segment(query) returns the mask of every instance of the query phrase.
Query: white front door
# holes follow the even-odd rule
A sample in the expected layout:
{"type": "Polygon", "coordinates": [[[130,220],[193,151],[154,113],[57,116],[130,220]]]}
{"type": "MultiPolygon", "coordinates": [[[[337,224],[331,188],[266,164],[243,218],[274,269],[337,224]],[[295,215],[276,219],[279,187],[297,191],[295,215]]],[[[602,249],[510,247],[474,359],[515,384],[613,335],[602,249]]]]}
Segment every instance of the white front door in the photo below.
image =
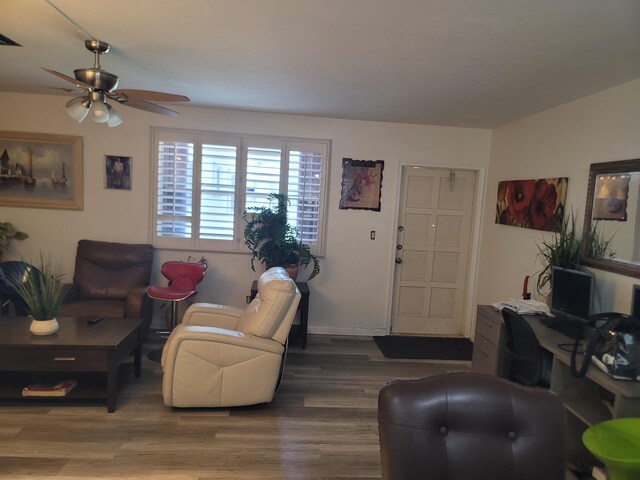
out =
{"type": "Polygon", "coordinates": [[[476,171],[418,167],[404,167],[403,171],[396,253],[396,271],[394,283],[393,314],[391,328],[393,334],[437,335],[448,336],[464,335],[464,301],[467,289],[470,240],[472,228],[477,175],[476,171]]]}

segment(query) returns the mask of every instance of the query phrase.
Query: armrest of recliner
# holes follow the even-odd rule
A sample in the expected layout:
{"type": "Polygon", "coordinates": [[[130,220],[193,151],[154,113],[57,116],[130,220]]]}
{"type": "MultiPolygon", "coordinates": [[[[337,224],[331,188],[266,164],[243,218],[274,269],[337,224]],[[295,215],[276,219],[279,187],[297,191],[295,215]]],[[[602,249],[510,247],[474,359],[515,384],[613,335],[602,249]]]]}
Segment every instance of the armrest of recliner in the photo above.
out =
{"type": "Polygon", "coordinates": [[[136,286],[129,291],[127,295],[126,302],[125,316],[129,318],[143,318],[143,311],[144,303],[146,295],[146,286],[136,286]]]}
{"type": "MultiPolygon", "coordinates": [[[[243,348],[255,351],[257,354],[264,353],[270,353],[281,355],[284,350],[284,346],[275,340],[261,337],[234,330],[215,327],[191,325],[186,325],[183,323],[174,329],[167,341],[163,351],[162,359],[161,363],[163,367],[172,362],[175,358],[180,348],[193,342],[193,348],[199,350],[198,356],[204,358],[210,350],[203,346],[208,343],[223,344],[234,347],[243,348]]],[[[238,357],[238,361],[245,361],[244,357],[238,357]]]]}
{"type": "Polygon", "coordinates": [[[193,303],[186,311],[183,317],[181,324],[186,326],[190,325],[197,326],[217,327],[223,329],[234,330],[236,327],[245,309],[236,307],[209,303],[193,303]]]}

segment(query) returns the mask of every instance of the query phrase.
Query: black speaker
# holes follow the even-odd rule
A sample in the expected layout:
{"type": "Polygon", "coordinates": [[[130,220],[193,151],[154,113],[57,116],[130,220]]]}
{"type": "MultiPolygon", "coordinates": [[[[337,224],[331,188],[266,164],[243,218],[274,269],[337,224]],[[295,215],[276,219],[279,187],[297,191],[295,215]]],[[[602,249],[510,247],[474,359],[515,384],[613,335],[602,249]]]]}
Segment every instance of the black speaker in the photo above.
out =
{"type": "Polygon", "coordinates": [[[631,310],[630,315],[635,318],[640,320],[640,285],[634,284],[632,291],[632,297],[631,310]]]}

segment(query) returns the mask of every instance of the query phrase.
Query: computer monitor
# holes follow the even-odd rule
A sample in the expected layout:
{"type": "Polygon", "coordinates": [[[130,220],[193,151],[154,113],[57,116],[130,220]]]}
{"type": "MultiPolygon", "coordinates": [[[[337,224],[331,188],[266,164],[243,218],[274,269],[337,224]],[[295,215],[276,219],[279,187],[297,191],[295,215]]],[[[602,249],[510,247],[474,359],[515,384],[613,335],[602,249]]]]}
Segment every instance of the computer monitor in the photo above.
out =
{"type": "Polygon", "coordinates": [[[594,282],[594,278],[593,274],[589,272],[563,268],[559,267],[552,267],[551,290],[552,301],[551,304],[551,312],[557,317],[580,322],[585,322],[592,312],[592,302],[594,282]]]}

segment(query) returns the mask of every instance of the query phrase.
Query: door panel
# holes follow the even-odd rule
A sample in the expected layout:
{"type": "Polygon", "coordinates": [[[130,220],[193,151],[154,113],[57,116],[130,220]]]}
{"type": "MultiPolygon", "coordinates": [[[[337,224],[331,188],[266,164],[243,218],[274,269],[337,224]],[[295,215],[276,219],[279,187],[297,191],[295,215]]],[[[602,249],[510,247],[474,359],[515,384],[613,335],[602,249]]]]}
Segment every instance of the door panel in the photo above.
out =
{"type": "Polygon", "coordinates": [[[398,235],[398,244],[402,247],[396,251],[396,257],[400,259],[394,281],[392,332],[398,334],[446,335],[451,336],[462,335],[464,314],[463,306],[467,285],[468,261],[476,182],[476,172],[443,169],[407,167],[403,169],[398,235]]]}
{"type": "Polygon", "coordinates": [[[435,282],[442,282],[451,283],[456,282],[458,272],[459,260],[459,253],[453,252],[448,253],[446,252],[435,252],[434,255],[432,280],[435,282]]]}
{"type": "Polygon", "coordinates": [[[459,247],[464,240],[461,236],[462,234],[462,218],[458,216],[438,215],[436,223],[435,238],[435,247],[459,247]]]}
{"type": "Polygon", "coordinates": [[[406,203],[407,208],[431,208],[433,199],[431,193],[433,190],[433,178],[429,177],[422,177],[412,176],[408,178],[408,185],[406,203]]]}

